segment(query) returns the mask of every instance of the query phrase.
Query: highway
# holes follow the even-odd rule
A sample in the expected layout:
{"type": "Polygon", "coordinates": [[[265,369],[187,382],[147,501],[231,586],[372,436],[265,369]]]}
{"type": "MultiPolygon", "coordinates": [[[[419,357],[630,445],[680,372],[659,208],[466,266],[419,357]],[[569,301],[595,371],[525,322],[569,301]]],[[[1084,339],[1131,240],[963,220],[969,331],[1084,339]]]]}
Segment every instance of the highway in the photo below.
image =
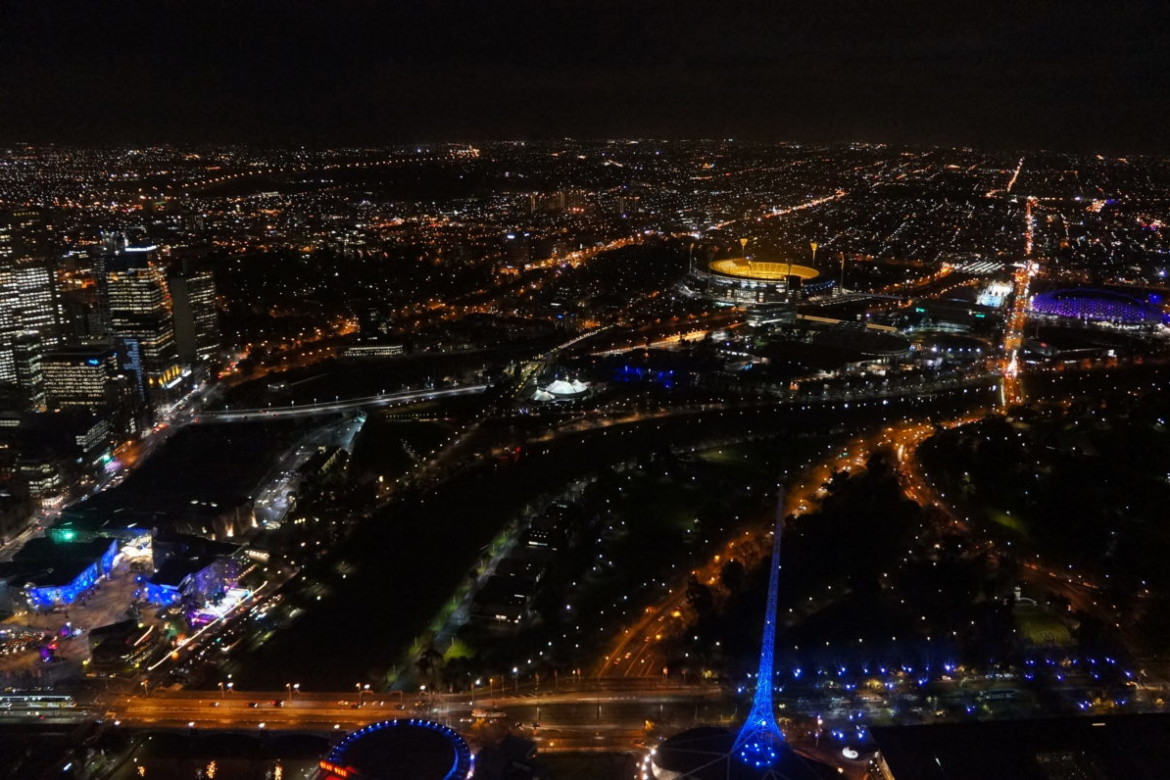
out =
{"type": "Polygon", "coordinates": [[[192,423],[235,422],[273,420],[315,416],[325,414],[400,405],[430,400],[483,393],[488,389],[487,383],[449,388],[414,390],[368,396],[358,398],[289,406],[232,410],[202,411],[192,418],[192,423]]]}
{"type": "MultiPolygon", "coordinates": [[[[568,680],[542,690],[522,685],[518,691],[480,688],[473,692],[429,696],[420,693],[404,701],[401,694],[362,694],[360,704],[353,693],[253,693],[179,692],[117,699],[98,715],[135,729],[173,731],[206,730],[292,732],[340,735],[377,721],[405,717],[425,717],[454,727],[475,743],[477,731],[470,726],[485,716],[501,720],[509,729],[536,743],[540,754],[582,752],[641,752],[662,738],[698,725],[738,726],[748,702],[726,688],[705,684],[680,685],[651,679],[632,681],[584,681],[568,680]]],[[[809,754],[818,750],[812,732],[815,716],[789,714],[789,742],[809,754]]],[[[847,777],[860,778],[860,764],[840,760],[839,747],[827,742],[820,745],[820,758],[841,765],[847,777]]]]}
{"type": "Polygon", "coordinates": [[[1024,399],[1019,374],[1019,351],[1023,342],[1023,335],[1027,320],[1030,301],[1029,295],[1030,283],[1037,267],[1032,259],[1034,220],[1032,212],[1033,198],[1026,200],[1025,219],[1025,261],[1022,267],[1017,269],[1013,277],[1013,304],[1005,326],[1002,344],[1001,372],[1003,377],[1002,390],[1002,403],[1005,408],[1020,405],[1024,399]]]}
{"type": "Polygon", "coordinates": [[[336,693],[306,693],[283,691],[256,693],[181,691],[117,698],[95,709],[95,714],[134,728],[281,730],[324,732],[347,732],[379,720],[417,716],[428,717],[464,730],[473,719],[473,712],[505,715],[509,725],[520,724],[520,730],[541,744],[541,750],[628,750],[638,748],[647,737],[647,721],[668,733],[700,723],[731,722],[741,704],[721,686],[664,684],[654,680],[639,680],[634,687],[621,681],[597,683],[568,681],[539,690],[527,685],[517,689],[483,686],[470,693],[404,696],[401,691],[387,694],[352,691],[336,693]]]}

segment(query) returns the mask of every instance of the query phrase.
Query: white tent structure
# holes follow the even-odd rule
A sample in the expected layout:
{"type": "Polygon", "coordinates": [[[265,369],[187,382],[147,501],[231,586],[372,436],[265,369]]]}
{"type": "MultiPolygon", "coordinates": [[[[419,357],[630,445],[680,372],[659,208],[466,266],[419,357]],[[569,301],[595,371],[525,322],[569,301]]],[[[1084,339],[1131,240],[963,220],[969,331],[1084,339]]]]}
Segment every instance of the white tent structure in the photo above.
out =
{"type": "Polygon", "coordinates": [[[536,390],[532,396],[532,400],[541,402],[570,400],[580,397],[589,391],[590,385],[577,379],[568,380],[556,379],[545,387],[536,390]]]}

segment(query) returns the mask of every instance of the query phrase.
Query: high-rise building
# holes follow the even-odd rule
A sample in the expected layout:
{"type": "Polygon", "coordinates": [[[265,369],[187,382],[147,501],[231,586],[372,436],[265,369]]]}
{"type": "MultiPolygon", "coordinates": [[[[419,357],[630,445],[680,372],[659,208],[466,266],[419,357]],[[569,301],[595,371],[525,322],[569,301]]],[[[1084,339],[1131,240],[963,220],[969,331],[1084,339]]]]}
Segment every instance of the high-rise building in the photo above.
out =
{"type": "Polygon", "coordinates": [[[17,386],[20,388],[27,400],[28,408],[35,411],[44,411],[46,407],[45,382],[43,370],[44,341],[36,331],[28,331],[17,336],[12,343],[12,352],[17,386]]]}
{"type": "Polygon", "coordinates": [[[48,351],[42,358],[41,367],[44,377],[46,403],[51,408],[77,408],[98,409],[107,405],[111,399],[111,386],[118,373],[118,362],[113,348],[107,344],[89,345],[66,345],[48,351]]]}
{"type": "Polygon", "coordinates": [[[37,256],[48,252],[52,228],[47,222],[46,212],[36,207],[23,207],[12,209],[0,210],[0,258],[18,256],[37,256]]]}
{"type": "Polygon", "coordinates": [[[14,285],[10,284],[4,270],[0,267],[0,383],[16,384],[16,377],[14,359],[12,351],[12,341],[19,332],[18,324],[18,315],[19,303],[14,285]]]}
{"type": "Polygon", "coordinates": [[[46,263],[26,260],[20,261],[0,256],[0,382],[18,384],[15,349],[17,339],[24,334],[34,334],[43,345],[55,343],[58,329],[55,273],[46,263]]]}
{"type": "Polygon", "coordinates": [[[210,270],[185,267],[169,277],[168,282],[173,303],[173,313],[176,347],[181,363],[188,366],[211,363],[220,346],[220,338],[214,276],[210,270]]]}
{"type": "Polygon", "coordinates": [[[55,271],[46,261],[18,261],[8,269],[6,282],[14,287],[16,292],[18,326],[21,330],[38,332],[46,342],[52,343],[56,340],[58,323],[57,308],[57,297],[55,271]]]}
{"type": "Polygon", "coordinates": [[[175,340],[172,312],[172,302],[163,270],[152,250],[126,250],[106,259],[103,283],[111,335],[125,347],[131,358],[126,364],[137,372],[140,391],[152,406],[165,403],[173,399],[182,376],[175,340]]]}
{"type": "Polygon", "coordinates": [[[77,342],[101,340],[108,336],[108,328],[104,319],[103,303],[99,298],[95,287],[63,291],[58,301],[61,319],[60,330],[62,342],[77,342]]]}

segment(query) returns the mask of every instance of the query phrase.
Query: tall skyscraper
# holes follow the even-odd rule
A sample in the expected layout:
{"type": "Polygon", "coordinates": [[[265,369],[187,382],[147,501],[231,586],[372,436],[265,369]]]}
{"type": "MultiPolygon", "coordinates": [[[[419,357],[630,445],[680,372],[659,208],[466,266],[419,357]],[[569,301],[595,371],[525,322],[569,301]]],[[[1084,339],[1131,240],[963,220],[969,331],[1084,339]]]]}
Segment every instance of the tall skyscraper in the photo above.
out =
{"type": "Polygon", "coordinates": [[[8,270],[9,278],[8,283],[15,287],[18,307],[17,312],[18,325],[21,330],[38,332],[46,342],[52,343],[56,340],[58,323],[56,282],[55,271],[47,261],[24,260],[14,263],[8,270]]]}
{"type": "Polygon", "coordinates": [[[39,333],[35,331],[28,331],[17,336],[13,341],[12,352],[17,385],[23,392],[28,404],[28,408],[35,411],[44,411],[46,407],[45,382],[43,370],[44,342],[39,333]]]}
{"type": "Polygon", "coordinates": [[[220,348],[220,337],[214,276],[210,270],[193,268],[184,263],[184,267],[169,277],[168,282],[172,299],[175,336],[178,355],[182,364],[189,366],[210,363],[220,348]]]}
{"type": "Polygon", "coordinates": [[[136,372],[141,393],[154,406],[172,401],[183,376],[176,347],[172,315],[172,303],[163,269],[150,249],[124,251],[105,259],[103,285],[111,335],[124,346],[124,351],[128,355],[127,366],[136,372]]]}
{"type": "MultiPolygon", "coordinates": [[[[57,342],[58,324],[55,271],[44,261],[16,260],[10,257],[0,257],[0,383],[22,384],[17,368],[17,342],[22,336],[29,335],[35,338],[26,341],[21,349],[26,369],[32,368],[27,362],[34,351],[37,355],[44,346],[57,342]],[[30,345],[35,342],[36,346],[30,353],[30,345]]],[[[25,371],[24,381],[33,381],[33,375],[25,371]]]]}

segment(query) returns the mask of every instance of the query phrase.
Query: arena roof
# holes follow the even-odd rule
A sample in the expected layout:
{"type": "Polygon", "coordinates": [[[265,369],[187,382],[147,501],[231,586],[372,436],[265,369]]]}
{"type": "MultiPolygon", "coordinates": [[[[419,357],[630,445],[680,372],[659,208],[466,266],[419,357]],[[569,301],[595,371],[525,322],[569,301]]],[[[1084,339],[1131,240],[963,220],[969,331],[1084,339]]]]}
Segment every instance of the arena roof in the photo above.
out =
{"type": "Polygon", "coordinates": [[[1067,288],[1040,293],[1034,296],[1031,302],[1032,311],[1043,314],[1096,321],[1121,322],[1128,324],[1156,324],[1167,320],[1160,307],[1150,299],[1144,300],[1116,290],[1087,288],[1067,288]]]}
{"type": "Polygon", "coordinates": [[[812,280],[821,274],[816,268],[792,263],[756,260],[742,257],[711,261],[709,268],[710,272],[722,275],[760,281],[781,281],[790,276],[797,276],[804,280],[812,280]]]}
{"type": "Polygon", "coordinates": [[[333,749],[322,766],[326,777],[347,777],[368,780],[463,780],[471,775],[472,759],[469,748],[460,735],[448,727],[427,720],[413,719],[385,721],[369,725],[349,735],[333,749]]]}

